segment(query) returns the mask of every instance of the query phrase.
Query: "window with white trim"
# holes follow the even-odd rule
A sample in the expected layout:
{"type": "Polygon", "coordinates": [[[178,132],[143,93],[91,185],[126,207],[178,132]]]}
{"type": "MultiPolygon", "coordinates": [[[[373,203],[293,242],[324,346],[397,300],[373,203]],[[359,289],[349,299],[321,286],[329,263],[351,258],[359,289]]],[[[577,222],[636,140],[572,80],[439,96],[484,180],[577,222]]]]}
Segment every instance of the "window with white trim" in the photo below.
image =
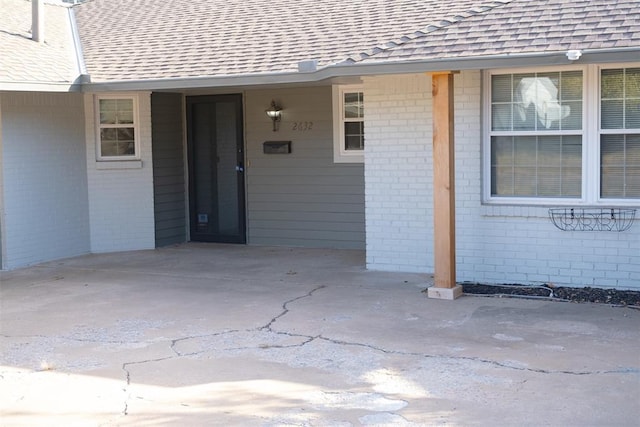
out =
{"type": "Polygon", "coordinates": [[[136,98],[131,96],[107,95],[109,96],[96,96],[97,128],[97,156],[98,160],[127,160],[139,158],[139,152],[137,130],[137,105],[136,98]]]}
{"type": "Polygon", "coordinates": [[[364,132],[364,95],[362,86],[334,86],[333,96],[334,100],[333,104],[334,118],[334,162],[364,162],[364,145],[365,141],[364,132]]]}
{"type": "Polygon", "coordinates": [[[640,198],[640,67],[635,68],[625,68],[605,69],[601,70],[600,87],[600,109],[601,113],[600,128],[600,195],[602,199],[617,198],[640,198]]]}
{"type": "Polygon", "coordinates": [[[577,68],[564,68],[529,71],[491,71],[486,74],[485,87],[486,124],[485,165],[485,201],[502,203],[565,204],[629,203],[640,198],[640,67],[601,67],[590,65],[577,68]]]}

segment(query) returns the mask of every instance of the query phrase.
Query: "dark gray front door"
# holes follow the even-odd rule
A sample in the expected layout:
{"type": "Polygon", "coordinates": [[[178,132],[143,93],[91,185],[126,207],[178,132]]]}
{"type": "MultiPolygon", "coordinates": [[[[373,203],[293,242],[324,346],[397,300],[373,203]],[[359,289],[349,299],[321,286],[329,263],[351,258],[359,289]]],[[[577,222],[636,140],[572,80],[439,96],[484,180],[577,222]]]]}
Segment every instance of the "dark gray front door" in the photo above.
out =
{"type": "Polygon", "coordinates": [[[190,224],[191,240],[196,241],[235,243],[246,243],[245,227],[243,146],[242,101],[241,95],[221,95],[219,96],[196,96],[187,98],[187,130],[189,161],[190,191],[190,224]]]}

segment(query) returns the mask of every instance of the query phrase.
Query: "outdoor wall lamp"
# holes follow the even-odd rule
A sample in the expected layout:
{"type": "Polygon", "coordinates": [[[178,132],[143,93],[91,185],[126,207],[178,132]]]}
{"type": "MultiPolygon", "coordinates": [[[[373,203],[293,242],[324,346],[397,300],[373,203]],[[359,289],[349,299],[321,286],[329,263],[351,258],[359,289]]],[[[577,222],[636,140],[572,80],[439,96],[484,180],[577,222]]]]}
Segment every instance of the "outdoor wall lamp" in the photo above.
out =
{"type": "Polygon", "coordinates": [[[273,122],[273,132],[277,131],[277,123],[280,122],[281,118],[281,113],[282,109],[281,106],[277,105],[275,101],[273,100],[272,99],[270,107],[266,112],[267,116],[270,117],[273,122]]]}

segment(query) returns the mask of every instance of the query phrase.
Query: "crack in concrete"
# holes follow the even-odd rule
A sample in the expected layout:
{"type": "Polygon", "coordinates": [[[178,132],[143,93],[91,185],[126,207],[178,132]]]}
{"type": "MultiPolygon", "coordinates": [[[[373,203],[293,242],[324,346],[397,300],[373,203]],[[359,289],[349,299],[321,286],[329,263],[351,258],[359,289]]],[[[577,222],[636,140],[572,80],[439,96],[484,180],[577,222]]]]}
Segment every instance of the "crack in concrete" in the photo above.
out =
{"type": "Polygon", "coordinates": [[[176,358],[176,356],[170,356],[166,357],[132,362],[126,362],[122,364],[122,369],[125,373],[125,386],[123,389],[125,396],[124,407],[122,411],[122,415],[128,415],[129,403],[131,396],[129,389],[131,382],[131,373],[128,368],[128,366],[162,361],[176,358]]]}
{"type": "MultiPolygon", "coordinates": [[[[121,368],[125,374],[125,385],[122,390],[125,395],[121,415],[129,415],[129,404],[132,396],[130,389],[132,382],[131,366],[164,361],[206,353],[208,349],[186,353],[180,352],[177,347],[180,343],[188,340],[217,337],[241,333],[266,332],[293,338],[303,338],[301,342],[294,344],[273,345],[267,344],[250,347],[227,348],[222,350],[258,350],[299,348],[318,340],[340,346],[355,346],[390,355],[410,356],[420,358],[475,362],[505,369],[549,375],[560,374],[576,376],[616,374],[640,374],[640,368],[622,368],[610,370],[579,371],[565,370],[551,370],[516,366],[511,364],[479,357],[463,356],[450,356],[398,350],[391,350],[371,344],[341,340],[319,335],[306,335],[285,330],[279,331],[273,329],[276,322],[291,312],[290,305],[295,302],[312,296],[316,292],[328,286],[321,284],[303,295],[289,299],[282,304],[282,311],[262,326],[243,330],[228,330],[220,332],[180,337],[168,340],[170,349],[174,355],[159,358],[127,362],[123,363],[121,368]]],[[[70,341],[103,344],[148,344],[148,341],[98,340],[94,339],[63,336],[57,338],[70,341]]],[[[40,335],[11,336],[0,334],[4,338],[30,338],[51,339],[52,337],[40,335]]]]}
{"type": "Polygon", "coordinates": [[[271,329],[273,324],[278,320],[290,312],[288,305],[296,301],[310,297],[317,291],[321,289],[326,288],[326,285],[320,285],[307,293],[301,296],[296,297],[291,299],[284,302],[282,306],[283,310],[280,314],[271,319],[271,321],[265,325],[257,329],[261,331],[263,330],[267,330],[271,332],[277,333],[278,332],[271,329]]]}
{"type": "MultiPolygon", "coordinates": [[[[294,334],[285,332],[281,332],[269,331],[278,335],[284,335],[292,337],[307,338],[304,341],[297,344],[283,345],[272,345],[266,344],[257,346],[247,347],[235,347],[225,349],[230,351],[237,350],[253,350],[274,349],[278,349],[299,348],[304,346],[316,340],[320,336],[310,336],[299,334],[294,334]]],[[[244,332],[251,332],[255,330],[248,330],[244,332]]]]}
{"type": "Polygon", "coordinates": [[[178,357],[187,356],[192,356],[204,353],[206,350],[189,353],[182,353],[178,351],[175,347],[180,342],[189,340],[193,339],[214,337],[219,336],[241,332],[240,330],[229,330],[221,332],[208,334],[196,335],[184,337],[171,340],[170,348],[178,357]]]}
{"type": "Polygon", "coordinates": [[[146,341],[137,341],[115,340],[90,339],[88,338],[78,338],[66,335],[54,335],[50,336],[44,335],[14,335],[12,336],[8,335],[0,334],[0,338],[15,339],[34,339],[34,338],[46,340],[53,340],[53,339],[70,341],[75,342],[98,344],[118,344],[122,345],[127,344],[146,344],[146,341]]]}
{"type": "Polygon", "coordinates": [[[314,292],[326,287],[324,284],[313,289],[304,295],[296,297],[286,301],[282,305],[283,311],[278,315],[274,317],[265,325],[257,328],[242,330],[230,330],[217,333],[196,335],[172,339],[170,343],[169,347],[175,355],[166,357],[132,362],[124,362],[121,369],[125,372],[125,386],[122,391],[126,394],[122,415],[128,415],[129,407],[129,403],[131,396],[129,389],[131,382],[131,373],[128,367],[134,365],[157,362],[188,356],[192,356],[206,352],[205,350],[188,353],[182,353],[175,347],[181,342],[186,341],[191,339],[206,338],[233,334],[241,332],[268,331],[275,334],[293,337],[307,338],[302,342],[297,344],[287,345],[269,345],[254,347],[229,348],[225,350],[265,349],[277,348],[282,349],[301,347],[317,339],[318,337],[311,336],[289,332],[272,331],[272,326],[277,320],[289,313],[288,305],[296,301],[312,296],[314,292]]]}
{"type": "Polygon", "coordinates": [[[478,357],[437,355],[414,352],[407,352],[396,350],[389,350],[369,344],[332,339],[321,335],[317,338],[337,345],[345,345],[363,347],[386,354],[420,357],[430,359],[440,359],[462,361],[469,361],[492,365],[497,367],[521,371],[544,374],[562,374],[578,376],[610,374],[640,374],[640,369],[634,368],[624,368],[612,370],[579,371],[561,370],[549,370],[534,368],[520,367],[488,359],[478,357]]]}

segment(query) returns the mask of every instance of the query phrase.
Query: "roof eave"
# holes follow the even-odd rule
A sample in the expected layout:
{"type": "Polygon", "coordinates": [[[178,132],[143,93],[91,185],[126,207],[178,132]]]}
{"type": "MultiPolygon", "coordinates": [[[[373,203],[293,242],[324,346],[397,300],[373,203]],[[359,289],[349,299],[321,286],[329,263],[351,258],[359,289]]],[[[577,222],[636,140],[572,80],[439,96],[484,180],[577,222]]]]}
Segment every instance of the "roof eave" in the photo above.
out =
{"type": "Polygon", "coordinates": [[[571,61],[566,57],[567,51],[536,53],[490,55],[456,58],[350,63],[335,64],[312,72],[290,72],[251,74],[213,77],[198,77],[91,82],[87,82],[82,85],[82,90],[86,92],[150,90],[172,90],[255,86],[317,83],[334,78],[397,74],[409,74],[449,70],[462,70],[543,66],[596,63],[629,62],[640,56],[640,45],[639,47],[590,50],[584,50],[579,60],[571,61]]]}
{"type": "Polygon", "coordinates": [[[80,84],[67,82],[30,82],[26,81],[22,82],[6,82],[0,81],[0,91],[15,92],[81,92],[82,88],[80,84]]]}

